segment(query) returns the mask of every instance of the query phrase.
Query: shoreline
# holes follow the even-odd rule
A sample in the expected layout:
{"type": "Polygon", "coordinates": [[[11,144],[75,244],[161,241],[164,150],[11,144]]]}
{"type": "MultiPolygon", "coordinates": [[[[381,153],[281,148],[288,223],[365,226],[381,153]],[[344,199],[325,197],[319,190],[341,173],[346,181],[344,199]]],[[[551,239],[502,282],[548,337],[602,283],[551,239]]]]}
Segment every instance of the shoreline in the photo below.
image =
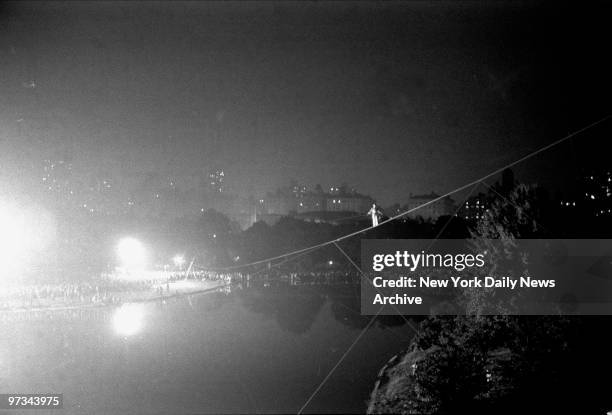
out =
{"type": "Polygon", "coordinates": [[[111,302],[101,302],[97,303],[85,302],[80,302],[67,304],[63,301],[53,300],[35,300],[40,303],[30,306],[21,306],[4,308],[0,308],[0,313],[36,312],[43,311],[63,311],[81,309],[90,309],[108,307],[129,303],[149,302],[191,295],[213,292],[230,284],[223,280],[208,281],[190,280],[181,280],[165,284],[161,293],[158,289],[153,288],[149,290],[133,291],[121,291],[114,293],[115,300],[111,302]],[[44,301],[50,304],[40,304],[44,301]]]}

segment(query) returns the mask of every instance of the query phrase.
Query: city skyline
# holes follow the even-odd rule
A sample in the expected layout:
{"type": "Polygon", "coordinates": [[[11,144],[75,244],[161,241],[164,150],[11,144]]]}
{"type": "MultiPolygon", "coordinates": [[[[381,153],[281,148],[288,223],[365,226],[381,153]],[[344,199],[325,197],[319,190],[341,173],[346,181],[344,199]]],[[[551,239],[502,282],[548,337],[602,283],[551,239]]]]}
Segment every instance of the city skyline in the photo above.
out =
{"type": "Polygon", "coordinates": [[[612,165],[608,149],[612,131],[612,61],[608,59],[612,3],[597,0],[583,4],[545,0],[443,0],[69,1],[0,1],[0,333],[0,409],[58,409],[66,414],[335,413],[359,414],[518,413],[611,413],[609,385],[601,381],[612,369],[606,329],[612,322],[612,165]]]}
{"type": "MultiPolygon", "coordinates": [[[[0,12],[4,23],[0,52],[5,75],[0,85],[0,142],[11,150],[3,155],[3,176],[24,180],[43,159],[71,157],[75,172],[111,171],[121,179],[154,171],[173,176],[187,175],[220,165],[230,174],[234,193],[258,196],[285,184],[291,176],[308,185],[350,183],[385,204],[395,203],[401,194],[435,192],[444,193],[595,120],[603,111],[608,83],[605,61],[577,59],[587,53],[580,41],[589,38],[593,49],[603,40],[596,25],[581,33],[565,34],[562,23],[573,11],[563,6],[553,12],[561,24],[550,20],[550,10],[535,3],[435,3],[342,4],[338,3],[254,3],[245,8],[235,3],[181,3],[172,6],[156,3],[75,4],[71,3],[6,4],[0,12]],[[565,83],[568,76],[580,78],[584,89],[565,83]],[[589,86],[599,86],[595,94],[589,86]]],[[[553,175],[538,168],[545,160],[521,166],[520,177],[563,185],[565,169],[553,175]]],[[[567,160],[570,148],[558,160],[567,160]]]]}

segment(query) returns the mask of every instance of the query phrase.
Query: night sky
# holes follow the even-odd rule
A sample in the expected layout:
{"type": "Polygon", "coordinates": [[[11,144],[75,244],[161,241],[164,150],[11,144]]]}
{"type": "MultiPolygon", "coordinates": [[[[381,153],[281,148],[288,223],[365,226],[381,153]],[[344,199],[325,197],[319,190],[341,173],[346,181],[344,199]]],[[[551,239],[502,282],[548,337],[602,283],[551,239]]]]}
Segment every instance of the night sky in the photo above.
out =
{"type": "MultiPolygon", "coordinates": [[[[223,167],[230,192],[258,195],[288,183],[291,178],[310,186],[319,183],[328,186],[345,182],[385,203],[405,202],[409,193],[444,192],[474,179],[610,112],[609,13],[605,6],[530,2],[450,2],[418,3],[255,3],[70,3],[3,4],[0,9],[0,142],[4,181],[35,174],[37,166],[47,157],[69,157],[78,171],[112,171],[120,177],[151,171],[177,176],[223,167]]],[[[527,182],[547,174],[550,161],[536,160],[519,173],[527,182]]]]}

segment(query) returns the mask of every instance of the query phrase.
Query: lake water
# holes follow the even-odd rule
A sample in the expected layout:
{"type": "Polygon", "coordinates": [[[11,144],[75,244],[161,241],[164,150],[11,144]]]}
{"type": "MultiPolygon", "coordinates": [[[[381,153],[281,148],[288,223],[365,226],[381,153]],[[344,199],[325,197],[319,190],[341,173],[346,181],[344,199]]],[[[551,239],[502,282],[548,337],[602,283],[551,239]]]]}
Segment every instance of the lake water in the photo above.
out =
{"type": "MultiPolygon", "coordinates": [[[[359,287],[354,284],[297,286],[279,283],[232,288],[231,292],[218,292],[160,301],[69,312],[3,313],[0,322],[0,392],[39,393],[55,392],[64,394],[64,410],[49,413],[169,414],[260,412],[271,413],[297,413],[366,326],[370,318],[359,314],[359,287]]],[[[378,372],[388,359],[408,346],[414,331],[399,317],[380,316],[367,330],[308,404],[303,412],[363,413],[378,372]]]]}

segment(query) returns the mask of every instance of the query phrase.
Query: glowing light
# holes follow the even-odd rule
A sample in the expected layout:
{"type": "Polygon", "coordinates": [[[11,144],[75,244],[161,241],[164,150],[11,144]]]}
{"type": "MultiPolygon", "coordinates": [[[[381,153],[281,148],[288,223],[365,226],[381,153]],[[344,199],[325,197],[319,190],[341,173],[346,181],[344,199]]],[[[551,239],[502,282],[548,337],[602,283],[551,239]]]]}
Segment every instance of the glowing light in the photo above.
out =
{"type": "Polygon", "coordinates": [[[23,214],[18,211],[4,208],[0,208],[0,228],[1,232],[0,239],[0,264],[5,268],[12,270],[18,266],[20,261],[20,257],[23,253],[26,243],[25,235],[27,235],[25,218],[23,214]]]}
{"type": "Polygon", "coordinates": [[[9,277],[13,279],[21,278],[26,270],[35,262],[45,257],[48,246],[54,240],[55,228],[53,219],[47,212],[34,206],[27,206],[14,203],[4,203],[0,200],[0,278],[9,277]]]}
{"type": "Polygon", "coordinates": [[[147,257],[145,248],[141,242],[134,238],[128,237],[120,240],[117,249],[117,253],[122,266],[129,270],[141,269],[145,266],[147,257]]]}
{"type": "Polygon", "coordinates": [[[144,318],[144,306],[141,304],[124,304],[115,310],[112,320],[113,327],[116,333],[117,334],[126,337],[134,335],[138,333],[142,330],[144,318]]]}
{"type": "Polygon", "coordinates": [[[184,256],[180,255],[177,255],[173,257],[174,266],[181,267],[185,264],[185,260],[184,256]]]}

